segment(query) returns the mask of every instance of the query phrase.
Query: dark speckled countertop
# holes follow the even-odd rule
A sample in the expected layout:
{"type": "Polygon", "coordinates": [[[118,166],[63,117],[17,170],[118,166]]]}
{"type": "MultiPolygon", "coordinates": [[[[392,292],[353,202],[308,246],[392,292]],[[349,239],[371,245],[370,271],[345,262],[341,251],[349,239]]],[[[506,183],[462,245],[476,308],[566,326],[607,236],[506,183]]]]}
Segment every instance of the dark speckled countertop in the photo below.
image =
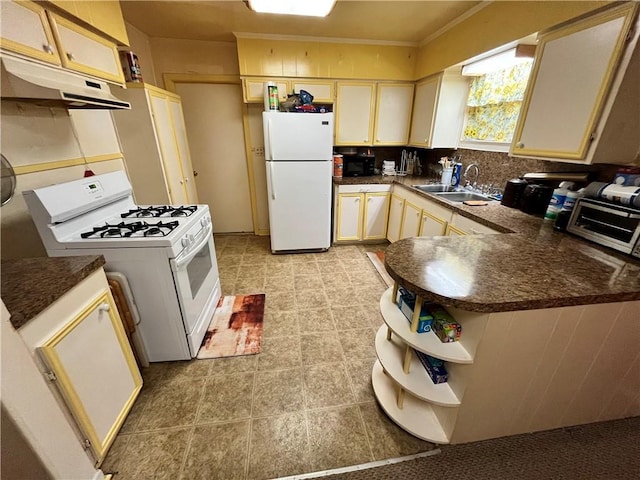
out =
{"type": "Polygon", "coordinates": [[[392,278],[426,299],[461,309],[480,312],[492,312],[535,309],[588,304],[640,300],[640,260],[591,243],[568,234],[554,231],[550,222],[502,205],[497,201],[485,206],[469,206],[459,203],[451,203],[436,196],[413,189],[410,185],[427,183],[426,178],[414,177],[374,177],[334,179],[334,184],[366,184],[389,183],[400,184],[413,192],[504,234],[451,237],[425,237],[409,238],[395,242],[386,249],[385,265],[392,278]]]}
{"type": "Polygon", "coordinates": [[[10,320],[15,328],[19,328],[38,315],[84,279],[104,265],[105,261],[103,256],[86,256],[56,257],[41,257],[10,260],[3,260],[0,265],[1,289],[1,296],[4,303],[11,316],[10,320]]]}

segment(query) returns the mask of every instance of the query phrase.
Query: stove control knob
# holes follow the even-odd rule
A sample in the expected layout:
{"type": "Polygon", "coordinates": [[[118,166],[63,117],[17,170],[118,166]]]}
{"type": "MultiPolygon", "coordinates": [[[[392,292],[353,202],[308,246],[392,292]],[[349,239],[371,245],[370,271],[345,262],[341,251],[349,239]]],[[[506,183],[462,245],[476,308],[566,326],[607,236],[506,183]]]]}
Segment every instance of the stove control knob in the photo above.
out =
{"type": "Polygon", "coordinates": [[[206,217],[203,217],[200,222],[202,227],[206,227],[208,223],[206,217]]]}
{"type": "Polygon", "coordinates": [[[186,236],[182,238],[181,242],[182,246],[186,248],[187,247],[190,245],[190,240],[188,236],[186,236]]]}
{"type": "Polygon", "coordinates": [[[193,234],[189,235],[189,244],[193,244],[195,242],[195,238],[193,234]]]}

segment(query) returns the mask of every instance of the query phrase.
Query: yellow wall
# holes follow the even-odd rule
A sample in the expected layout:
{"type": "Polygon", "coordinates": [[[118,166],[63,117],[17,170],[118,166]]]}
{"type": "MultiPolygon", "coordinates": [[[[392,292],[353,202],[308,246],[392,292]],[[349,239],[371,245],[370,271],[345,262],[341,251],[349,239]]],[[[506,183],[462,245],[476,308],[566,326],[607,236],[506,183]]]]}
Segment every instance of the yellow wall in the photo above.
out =
{"type": "Polygon", "coordinates": [[[494,2],[430,42],[420,48],[418,54],[415,79],[422,78],[464,61],[475,56],[531,34],[551,27],[612,2],[602,1],[585,2],[581,1],[500,1],[494,2]]]}
{"type": "Polygon", "coordinates": [[[185,40],[151,37],[150,42],[157,84],[160,88],[165,88],[162,74],[167,73],[197,74],[206,75],[239,75],[237,53],[235,44],[230,42],[218,42],[185,40]]]}
{"type": "Polygon", "coordinates": [[[365,45],[361,44],[245,38],[240,38],[236,41],[241,75],[285,77],[340,78],[353,79],[404,80],[412,80],[414,75],[417,47],[389,45],[365,45]]]}

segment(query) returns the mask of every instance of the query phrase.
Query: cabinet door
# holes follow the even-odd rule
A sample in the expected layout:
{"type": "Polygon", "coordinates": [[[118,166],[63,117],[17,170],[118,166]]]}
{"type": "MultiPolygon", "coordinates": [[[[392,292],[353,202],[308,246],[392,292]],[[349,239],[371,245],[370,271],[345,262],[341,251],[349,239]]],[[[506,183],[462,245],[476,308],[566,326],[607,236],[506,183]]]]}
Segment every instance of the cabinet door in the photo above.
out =
{"type": "Polygon", "coordinates": [[[446,227],[445,235],[448,236],[460,236],[467,235],[467,232],[464,231],[454,226],[455,225],[448,224],[446,227]]]}
{"type": "Polygon", "coordinates": [[[79,2],[88,5],[90,12],[91,18],[90,22],[92,26],[114,39],[123,45],[128,45],[129,41],[119,1],[114,0],[98,1],[94,1],[88,2],[79,2]]]}
{"type": "Polygon", "coordinates": [[[419,234],[419,236],[440,236],[445,235],[447,225],[447,221],[444,220],[423,211],[422,216],[419,234]]]}
{"type": "Polygon", "coordinates": [[[115,44],[51,12],[46,12],[49,16],[60,55],[63,67],[111,81],[124,84],[124,78],[115,44]]]}
{"type": "Polygon", "coordinates": [[[157,140],[160,146],[165,179],[172,204],[185,204],[189,203],[184,185],[184,177],[174,134],[169,106],[168,97],[159,93],[152,91],[148,91],[149,99],[151,107],[157,140]]]}
{"type": "Polygon", "coordinates": [[[181,102],[178,98],[168,97],[168,103],[179,159],[181,170],[187,197],[187,203],[193,204],[198,203],[198,198],[188,143],[181,102]]]}
{"type": "Polygon", "coordinates": [[[312,94],[314,98],[313,103],[334,103],[334,81],[306,80],[292,80],[291,83],[293,92],[300,93],[300,90],[304,90],[312,94]]]}
{"type": "Polygon", "coordinates": [[[243,87],[244,103],[264,103],[264,92],[265,84],[269,81],[273,81],[278,86],[278,96],[280,103],[286,100],[290,91],[288,80],[261,78],[245,78],[243,81],[243,87]]]}
{"type": "Polygon", "coordinates": [[[0,37],[0,48],[59,66],[61,62],[51,29],[44,8],[38,4],[31,2],[0,1],[0,18],[1,22],[0,37]]]}
{"type": "Polygon", "coordinates": [[[396,241],[400,238],[400,230],[402,222],[404,203],[404,199],[396,194],[391,194],[387,232],[387,240],[392,243],[396,241]]]}
{"type": "Polygon", "coordinates": [[[636,6],[632,1],[541,36],[536,52],[536,57],[511,148],[511,154],[517,156],[531,156],[580,160],[585,158],[621,56],[636,6]]]}
{"type": "Polygon", "coordinates": [[[408,140],[412,106],[414,86],[413,84],[378,84],[377,89],[377,98],[375,118],[375,126],[374,145],[406,145],[408,140]]]}
{"type": "Polygon", "coordinates": [[[442,73],[421,81],[416,85],[409,143],[414,146],[430,147],[436,110],[436,106],[442,77],[442,73]]]}
{"type": "Polygon", "coordinates": [[[407,201],[405,201],[402,220],[400,239],[418,236],[420,228],[422,210],[418,207],[407,201]]]}
{"type": "Polygon", "coordinates": [[[387,232],[387,221],[389,209],[389,194],[385,192],[381,193],[368,193],[365,195],[364,226],[363,240],[385,239],[387,232]]]}
{"type": "Polygon", "coordinates": [[[72,320],[38,349],[47,365],[56,377],[56,383],[82,433],[89,442],[88,447],[99,464],[103,460],[141,389],[142,379],[111,294],[105,291],[72,320]]]}
{"type": "Polygon", "coordinates": [[[335,145],[371,145],[373,131],[375,84],[371,82],[363,83],[345,83],[337,82],[335,138],[335,145]]]}
{"type": "Polygon", "coordinates": [[[338,194],[337,236],[336,240],[360,240],[362,237],[362,226],[363,206],[364,194],[357,193],[338,194]]]}

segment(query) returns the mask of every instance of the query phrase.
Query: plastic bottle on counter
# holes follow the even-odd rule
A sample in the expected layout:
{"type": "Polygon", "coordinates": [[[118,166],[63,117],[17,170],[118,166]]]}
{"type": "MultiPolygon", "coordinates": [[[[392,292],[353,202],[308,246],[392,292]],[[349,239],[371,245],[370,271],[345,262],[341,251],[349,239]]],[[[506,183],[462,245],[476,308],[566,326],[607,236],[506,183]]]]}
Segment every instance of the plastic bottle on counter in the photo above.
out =
{"type": "Polygon", "coordinates": [[[573,182],[562,181],[558,188],[554,189],[553,193],[546,211],[544,217],[545,220],[555,220],[562,209],[564,203],[570,188],[574,186],[573,182]]]}
{"type": "Polygon", "coordinates": [[[577,199],[582,195],[578,192],[569,191],[567,194],[561,210],[558,214],[554,224],[554,229],[560,231],[565,231],[566,229],[577,199]]]}

